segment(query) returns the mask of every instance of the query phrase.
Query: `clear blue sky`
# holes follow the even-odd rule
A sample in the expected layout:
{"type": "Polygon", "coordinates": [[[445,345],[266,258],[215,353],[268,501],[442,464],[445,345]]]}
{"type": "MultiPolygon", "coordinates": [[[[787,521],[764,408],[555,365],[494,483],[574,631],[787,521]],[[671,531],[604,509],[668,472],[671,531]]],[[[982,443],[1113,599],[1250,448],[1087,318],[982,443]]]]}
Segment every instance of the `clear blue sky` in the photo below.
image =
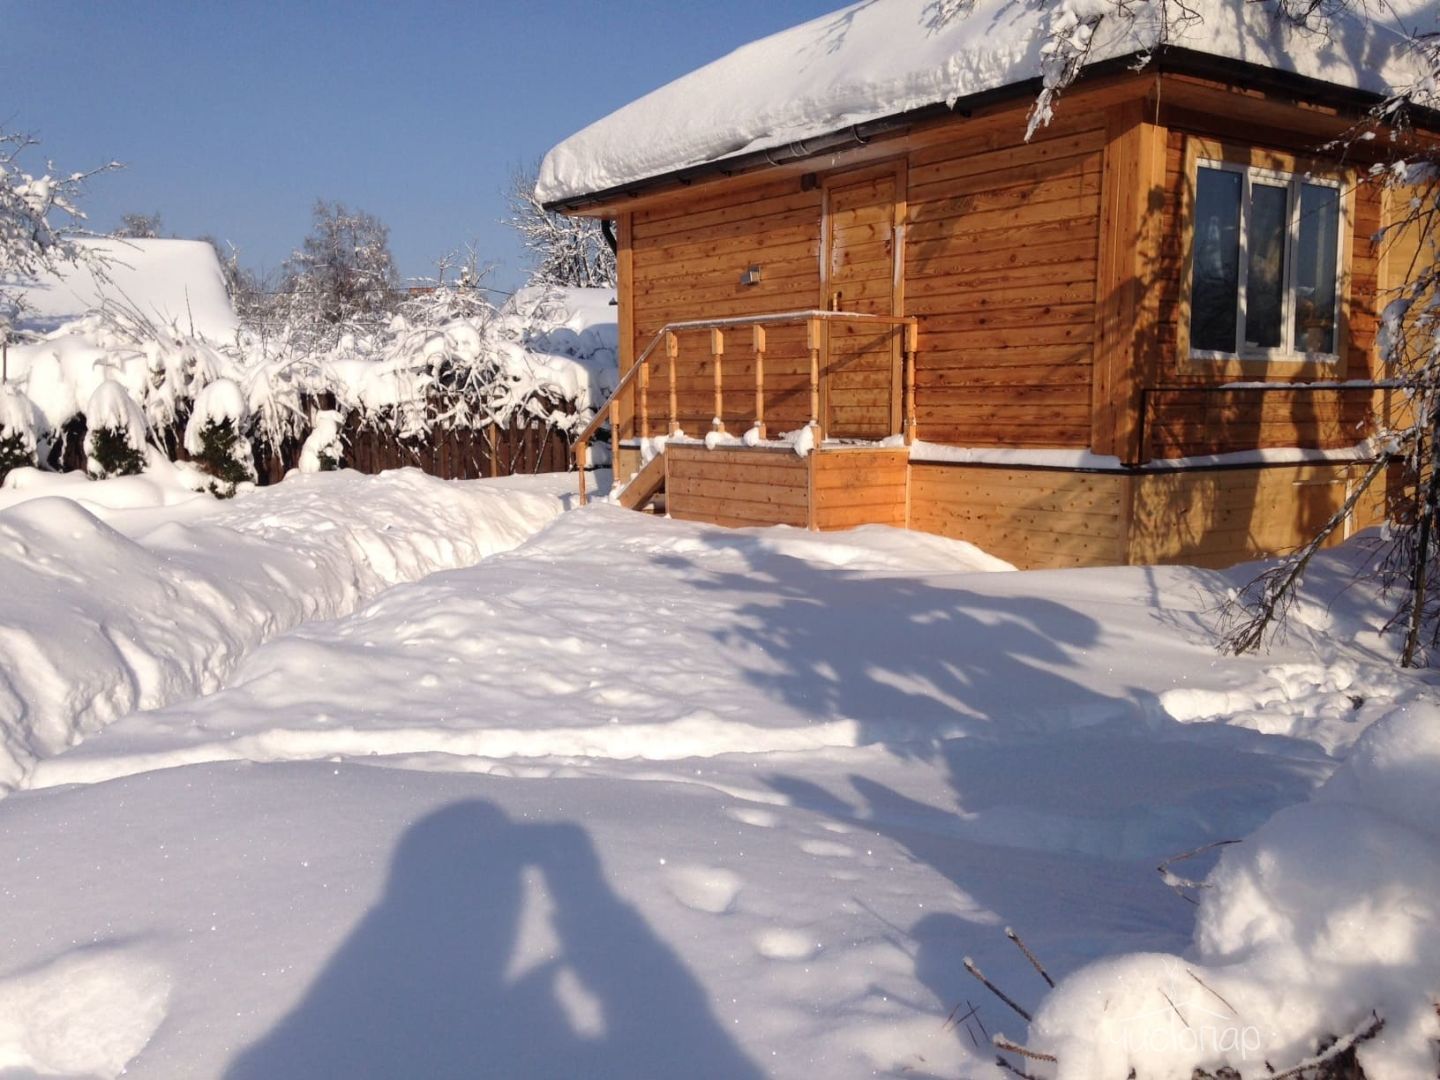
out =
{"type": "Polygon", "coordinates": [[[161,213],[166,230],[186,237],[208,232],[237,246],[249,267],[276,268],[307,232],[314,199],[339,200],[377,215],[390,226],[392,249],[404,276],[427,274],[438,254],[473,240],[500,266],[496,281],[509,287],[522,275],[522,253],[505,226],[503,191],[513,167],[532,164],[555,142],[630,100],[748,41],[842,6],[840,0],[514,0],[510,2],[322,2],[0,0],[5,46],[0,71],[0,125],[40,136],[41,151],[67,172],[116,159],[128,167],[93,181],[83,205],[94,229],[108,231],[124,212],[161,213]]]}

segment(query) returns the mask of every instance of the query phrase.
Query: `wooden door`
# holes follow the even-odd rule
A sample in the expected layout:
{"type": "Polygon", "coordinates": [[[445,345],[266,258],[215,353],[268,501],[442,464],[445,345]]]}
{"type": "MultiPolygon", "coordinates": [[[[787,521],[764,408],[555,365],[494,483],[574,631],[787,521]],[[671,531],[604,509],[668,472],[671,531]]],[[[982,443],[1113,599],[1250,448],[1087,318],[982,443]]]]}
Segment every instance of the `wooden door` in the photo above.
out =
{"type": "MultiPolygon", "coordinates": [[[[892,315],[899,313],[903,255],[901,249],[905,184],[904,163],[900,162],[829,176],[824,181],[820,306],[833,310],[892,315]]],[[[899,338],[893,327],[833,320],[828,325],[826,378],[822,381],[822,414],[826,438],[880,439],[899,432],[901,408],[899,338]]]]}

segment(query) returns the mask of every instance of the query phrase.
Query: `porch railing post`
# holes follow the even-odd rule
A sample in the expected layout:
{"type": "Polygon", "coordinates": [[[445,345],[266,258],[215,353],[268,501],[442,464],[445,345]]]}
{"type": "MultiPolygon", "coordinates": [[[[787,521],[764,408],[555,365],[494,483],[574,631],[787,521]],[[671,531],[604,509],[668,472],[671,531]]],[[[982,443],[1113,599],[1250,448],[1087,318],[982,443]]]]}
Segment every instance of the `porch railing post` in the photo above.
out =
{"type": "Polygon", "coordinates": [[[757,324],[753,328],[753,334],[755,361],[755,425],[759,438],[763,440],[766,436],[764,405],[764,363],[766,348],[766,332],[762,325],[757,324]]]}
{"type": "Polygon", "coordinates": [[[816,441],[822,441],[823,435],[820,413],[820,357],[822,337],[822,320],[812,317],[807,322],[807,345],[810,356],[810,377],[809,381],[811,426],[816,429],[816,441]]]}
{"type": "Polygon", "coordinates": [[[611,432],[611,451],[612,471],[619,468],[620,437],[619,432],[619,419],[618,398],[614,398],[611,403],[609,411],[609,416],[611,432]]]}
{"type": "Polygon", "coordinates": [[[650,371],[649,364],[644,363],[637,378],[637,384],[639,423],[639,434],[642,439],[648,439],[650,435],[649,400],[650,371]]]}
{"type": "Polygon", "coordinates": [[[678,354],[678,340],[674,332],[667,332],[665,338],[665,348],[667,357],[668,373],[668,434],[674,435],[679,431],[678,414],[678,391],[676,379],[676,362],[678,354]]]}
{"type": "Polygon", "coordinates": [[[588,502],[587,484],[588,454],[588,440],[576,444],[576,456],[579,485],[579,504],[584,507],[588,502]]]}
{"type": "Polygon", "coordinates": [[[720,328],[711,328],[711,351],[713,367],[713,377],[714,413],[712,421],[713,431],[724,433],[725,429],[723,418],[723,383],[722,374],[724,347],[724,334],[720,328]]]}
{"type": "Polygon", "coordinates": [[[905,441],[908,446],[917,439],[916,398],[916,356],[918,340],[918,324],[911,320],[903,328],[904,367],[905,373],[905,415],[904,428],[905,441]]]}

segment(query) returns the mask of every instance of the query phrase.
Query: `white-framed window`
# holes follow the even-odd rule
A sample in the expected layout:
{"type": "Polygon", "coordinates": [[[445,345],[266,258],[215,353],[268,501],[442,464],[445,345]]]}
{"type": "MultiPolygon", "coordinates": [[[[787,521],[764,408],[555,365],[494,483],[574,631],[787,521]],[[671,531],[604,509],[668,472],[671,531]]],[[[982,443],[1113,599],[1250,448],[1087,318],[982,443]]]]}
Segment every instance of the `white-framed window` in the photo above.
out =
{"type": "Polygon", "coordinates": [[[1191,268],[1189,338],[1191,356],[1199,359],[1335,360],[1340,347],[1340,308],[1344,218],[1340,181],[1315,176],[1290,174],[1224,161],[1200,160],[1196,164],[1191,268]]]}

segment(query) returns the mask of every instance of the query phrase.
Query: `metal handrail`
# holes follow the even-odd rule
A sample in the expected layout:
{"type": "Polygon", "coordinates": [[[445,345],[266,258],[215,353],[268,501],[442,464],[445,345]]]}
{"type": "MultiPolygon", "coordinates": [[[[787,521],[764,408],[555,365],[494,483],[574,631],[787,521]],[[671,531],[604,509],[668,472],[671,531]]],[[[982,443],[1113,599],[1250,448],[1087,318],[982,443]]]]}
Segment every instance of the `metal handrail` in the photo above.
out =
{"type": "MultiPolygon", "coordinates": [[[[669,322],[659,329],[575,441],[574,450],[579,476],[579,495],[582,506],[587,500],[585,474],[588,467],[588,445],[608,417],[612,430],[612,443],[618,443],[615,414],[620,398],[637,378],[644,384],[651,359],[662,343],[668,343],[667,356],[671,363],[671,424],[676,422],[674,362],[678,351],[674,343],[676,333],[710,330],[712,334],[712,356],[717,362],[715,372],[716,424],[719,420],[722,389],[719,359],[723,354],[723,330],[736,327],[750,327],[755,330],[757,359],[756,386],[757,411],[763,408],[763,327],[788,323],[811,323],[846,320],[907,328],[902,347],[905,356],[903,422],[907,441],[914,439],[914,359],[918,322],[914,316],[896,316],[817,309],[802,309],[779,313],[669,322]]],[[[811,362],[812,425],[819,425],[819,341],[813,332],[809,343],[811,362]]],[[[648,388],[648,384],[641,387],[646,396],[641,403],[642,419],[648,419],[648,388]]]]}

